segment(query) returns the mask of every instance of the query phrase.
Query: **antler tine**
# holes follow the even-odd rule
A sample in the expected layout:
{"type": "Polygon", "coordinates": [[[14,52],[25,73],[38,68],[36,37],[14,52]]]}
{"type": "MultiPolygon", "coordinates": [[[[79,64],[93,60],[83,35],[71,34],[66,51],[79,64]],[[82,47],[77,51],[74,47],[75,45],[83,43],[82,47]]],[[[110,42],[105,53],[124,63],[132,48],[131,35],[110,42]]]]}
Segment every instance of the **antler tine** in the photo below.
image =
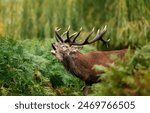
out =
{"type": "Polygon", "coordinates": [[[107,26],[106,26],[101,30],[98,29],[97,33],[94,39],[89,42],[89,44],[93,43],[99,40],[101,40],[105,46],[106,45],[108,48],[108,44],[109,40],[106,41],[102,38],[105,33],[107,29],[107,26]]]}
{"type": "MultiPolygon", "coordinates": [[[[90,36],[93,34],[94,30],[94,27],[92,30],[85,40],[81,43],[76,43],[74,38],[74,40],[72,44],[73,45],[84,45],[93,43],[99,40],[101,40],[105,46],[106,45],[108,48],[108,42],[111,40],[109,39],[106,41],[102,38],[105,33],[107,29],[107,26],[104,27],[104,28],[100,30],[98,29],[97,33],[95,37],[95,38],[90,41],[89,40],[90,36]]],[[[75,38],[76,38],[76,37],[75,36],[75,38]]]]}
{"type": "MultiPolygon", "coordinates": [[[[67,31],[66,31],[60,36],[64,36],[66,33],[67,35],[68,30],[70,30],[70,24],[67,30],[67,31]]],[[[74,33],[70,35],[72,36],[68,36],[71,38],[75,35],[78,33],[77,32],[74,33]]]]}
{"type": "Polygon", "coordinates": [[[93,43],[99,40],[101,40],[103,44],[107,46],[108,48],[108,42],[111,40],[109,39],[110,40],[105,40],[102,38],[106,31],[107,30],[107,26],[106,25],[103,29],[99,30],[99,28],[95,37],[95,38],[90,41],[89,39],[92,34],[93,34],[94,30],[94,27],[86,38],[82,43],[76,43],[76,40],[78,36],[79,36],[82,30],[82,26],[79,31],[80,32],[73,33],[70,37],[69,34],[70,26],[69,26],[66,32],[63,33],[63,35],[66,34],[67,35],[67,39],[66,40],[62,40],[64,39],[59,35],[59,30],[61,29],[57,27],[56,29],[55,27],[55,31],[57,38],[56,37],[57,41],[66,42],[70,44],[71,45],[84,45],[93,43]],[[71,38],[74,37],[74,38],[72,41],[71,38]]]}
{"type": "Polygon", "coordinates": [[[56,39],[59,43],[60,41],[63,42],[64,42],[62,38],[59,34],[59,32],[61,28],[58,29],[58,27],[55,28],[56,39]]]}
{"type": "Polygon", "coordinates": [[[70,24],[67,29],[61,36],[64,36],[66,33],[67,35],[67,33],[70,29],[70,24]]]}
{"type": "MultiPolygon", "coordinates": [[[[101,40],[103,43],[104,46],[105,44],[108,49],[108,44],[110,40],[111,39],[104,40],[102,37],[101,40]]],[[[107,28],[106,24],[102,32],[104,32],[102,36],[101,37],[104,35],[107,29],[107,28]]]]}
{"type": "Polygon", "coordinates": [[[82,26],[79,31],[73,40],[73,42],[74,44],[77,38],[80,34],[82,30],[82,26]]]}
{"type": "Polygon", "coordinates": [[[81,28],[76,37],[75,37],[73,42],[72,45],[81,45],[90,44],[90,42],[88,41],[90,37],[93,33],[94,31],[94,27],[92,30],[85,40],[81,43],[77,43],[75,42],[75,38],[77,38],[80,33],[82,29],[83,28],[81,28]]]}
{"type": "Polygon", "coordinates": [[[69,24],[67,31],[66,30],[67,38],[65,41],[67,42],[71,42],[69,34],[70,26],[69,24]]]}
{"type": "Polygon", "coordinates": [[[68,31],[64,32],[61,36],[63,37],[67,32],[68,31]]]}
{"type": "Polygon", "coordinates": [[[75,33],[71,34],[70,39],[74,37],[77,33],[76,31],[75,33]]]}
{"type": "Polygon", "coordinates": [[[88,41],[90,37],[93,33],[95,28],[92,29],[92,30],[83,43],[81,43],[81,45],[90,44],[90,42],[88,41]]]}
{"type": "Polygon", "coordinates": [[[71,36],[69,36],[69,29],[70,29],[70,26],[68,27],[68,30],[65,33],[67,34],[67,39],[64,41],[70,43],[71,46],[73,43],[75,43],[76,38],[77,38],[82,30],[82,27],[81,27],[79,32],[76,32],[71,35],[71,36]],[[74,37],[73,41],[70,39],[74,37]],[[76,36],[75,35],[76,35],[76,36]],[[74,36],[75,36],[75,37],[74,36]]]}
{"type": "MultiPolygon", "coordinates": [[[[70,39],[74,37],[77,33],[77,32],[74,33],[69,36],[70,39]]],[[[64,36],[67,32],[65,32],[60,36],[64,36]]]]}

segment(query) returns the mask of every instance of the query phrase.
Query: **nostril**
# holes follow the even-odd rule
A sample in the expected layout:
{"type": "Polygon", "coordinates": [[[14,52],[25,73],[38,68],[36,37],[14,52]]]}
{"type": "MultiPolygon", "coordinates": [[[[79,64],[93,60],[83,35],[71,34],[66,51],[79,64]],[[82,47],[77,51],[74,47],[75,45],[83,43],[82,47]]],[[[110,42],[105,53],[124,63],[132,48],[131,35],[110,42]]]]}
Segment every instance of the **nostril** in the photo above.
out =
{"type": "Polygon", "coordinates": [[[52,44],[52,48],[55,50],[56,50],[55,46],[53,45],[55,44],[52,44]]]}

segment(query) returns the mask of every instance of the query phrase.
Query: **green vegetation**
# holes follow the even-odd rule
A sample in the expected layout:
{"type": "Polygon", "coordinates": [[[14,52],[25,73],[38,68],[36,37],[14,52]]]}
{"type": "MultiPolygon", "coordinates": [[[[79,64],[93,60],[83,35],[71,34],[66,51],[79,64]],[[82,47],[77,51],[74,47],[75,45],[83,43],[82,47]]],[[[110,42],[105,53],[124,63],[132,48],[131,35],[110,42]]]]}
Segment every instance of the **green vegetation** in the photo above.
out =
{"type": "Polygon", "coordinates": [[[11,38],[2,38],[0,42],[0,78],[0,84],[1,88],[0,93],[2,95],[54,95],[58,94],[65,95],[68,91],[69,95],[75,95],[79,94],[83,84],[80,80],[72,76],[64,70],[63,66],[58,63],[56,59],[50,54],[50,48],[49,43],[51,42],[47,41],[41,42],[35,39],[31,40],[26,40],[16,41],[11,38]],[[65,90],[66,92],[63,91],[65,90]]]}
{"type": "Polygon", "coordinates": [[[54,42],[54,29],[57,25],[62,28],[62,32],[66,30],[69,25],[71,25],[71,31],[74,32],[79,30],[82,25],[84,30],[79,40],[82,40],[94,26],[96,30],[106,25],[108,26],[108,30],[105,36],[106,39],[110,38],[111,40],[108,49],[102,46],[101,42],[84,47],[82,52],[86,52],[96,50],[109,50],[126,48],[128,47],[133,49],[134,53],[126,55],[126,64],[114,56],[111,56],[118,62],[114,65],[110,65],[110,68],[106,68],[101,66],[96,66],[96,69],[106,71],[100,78],[102,82],[93,85],[90,95],[150,95],[150,54],[150,0],[137,0],[135,1],[127,0],[59,0],[0,0],[0,95],[82,95],[81,91],[84,84],[82,81],[68,73],[64,68],[50,52],[51,48],[51,43],[54,42]]]}
{"type": "Polygon", "coordinates": [[[110,65],[110,68],[106,68],[101,66],[95,67],[98,69],[96,70],[101,70],[105,72],[106,73],[102,74],[100,80],[101,78],[102,82],[94,85],[92,86],[93,92],[90,94],[95,95],[150,95],[149,81],[150,79],[150,43],[144,46],[140,49],[135,50],[135,52],[134,54],[128,53],[126,56],[127,62],[124,62],[120,59],[114,56],[112,56],[116,61],[117,62],[114,66],[114,64],[110,65]]]}

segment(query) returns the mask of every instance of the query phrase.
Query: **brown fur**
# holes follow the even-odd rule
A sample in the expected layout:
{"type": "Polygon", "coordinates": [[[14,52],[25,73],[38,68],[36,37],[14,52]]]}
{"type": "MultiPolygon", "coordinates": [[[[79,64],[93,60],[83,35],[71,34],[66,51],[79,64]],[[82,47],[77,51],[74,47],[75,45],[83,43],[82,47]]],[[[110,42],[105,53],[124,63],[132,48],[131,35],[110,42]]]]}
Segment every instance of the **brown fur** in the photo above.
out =
{"type": "Polygon", "coordinates": [[[124,56],[127,50],[128,49],[109,51],[98,51],[86,53],[80,53],[79,51],[79,47],[84,45],[93,43],[99,40],[101,40],[102,41],[104,45],[108,46],[108,44],[109,40],[106,41],[102,39],[102,38],[106,31],[107,26],[105,26],[102,30],[98,30],[96,36],[91,40],[89,40],[89,38],[94,31],[94,29],[92,30],[85,40],[81,43],[76,43],[76,39],[79,35],[81,31],[81,28],[80,31],[75,35],[74,33],[73,35],[69,36],[69,31],[70,27],[67,28],[69,29],[65,32],[63,34],[65,33],[67,36],[68,37],[64,40],[59,33],[59,30],[61,29],[57,28],[55,30],[56,38],[57,42],[52,44],[53,50],[51,51],[63,64],[66,69],[74,75],[84,81],[86,85],[83,90],[84,94],[85,95],[89,94],[88,93],[89,86],[95,83],[99,82],[99,78],[98,80],[100,74],[104,72],[100,71],[96,71],[93,67],[95,65],[101,65],[107,67],[109,66],[109,64],[116,62],[114,61],[109,57],[113,54],[114,54],[121,58],[124,56]],[[72,36],[73,36],[74,39],[71,39],[72,36]]]}
{"type": "MultiPolygon", "coordinates": [[[[114,61],[109,57],[113,54],[114,54],[121,58],[124,56],[127,51],[127,49],[122,49],[124,50],[107,51],[98,51],[86,53],[83,53],[77,52],[71,55],[67,55],[65,54],[64,53],[62,62],[65,68],[74,75],[84,81],[85,81],[86,85],[92,85],[94,83],[100,82],[98,81],[98,77],[97,75],[103,72],[96,72],[93,68],[93,67],[95,64],[105,66],[109,66],[107,65],[116,61],[114,61]]],[[[89,91],[84,91],[84,92],[88,92],[89,91]]],[[[87,90],[87,88],[83,88],[85,89],[87,90]]]]}

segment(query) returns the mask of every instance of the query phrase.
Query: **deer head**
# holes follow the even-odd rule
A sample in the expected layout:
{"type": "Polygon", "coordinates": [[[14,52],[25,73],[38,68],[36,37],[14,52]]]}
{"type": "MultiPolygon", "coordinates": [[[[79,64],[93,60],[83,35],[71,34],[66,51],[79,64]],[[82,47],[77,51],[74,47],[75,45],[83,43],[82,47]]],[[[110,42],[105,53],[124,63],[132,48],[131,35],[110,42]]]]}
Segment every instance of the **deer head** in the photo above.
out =
{"type": "Polygon", "coordinates": [[[66,31],[61,35],[59,34],[60,28],[55,28],[55,30],[56,38],[57,42],[52,44],[52,45],[53,50],[50,52],[54,55],[61,61],[62,61],[64,56],[66,55],[70,55],[72,56],[78,52],[79,52],[79,49],[83,47],[82,46],[87,44],[91,44],[99,40],[103,42],[103,44],[107,46],[108,48],[108,42],[109,40],[106,41],[102,38],[106,31],[106,26],[102,29],[97,31],[97,33],[95,37],[91,40],[89,40],[90,36],[93,34],[94,30],[94,27],[89,34],[82,43],[77,43],[76,40],[77,38],[80,34],[82,30],[82,26],[79,31],[79,32],[74,33],[70,35],[69,36],[70,25],[67,30],[68,31],[66,31]],[[66,38],[62,37],[66,34],[66,38]]]}

